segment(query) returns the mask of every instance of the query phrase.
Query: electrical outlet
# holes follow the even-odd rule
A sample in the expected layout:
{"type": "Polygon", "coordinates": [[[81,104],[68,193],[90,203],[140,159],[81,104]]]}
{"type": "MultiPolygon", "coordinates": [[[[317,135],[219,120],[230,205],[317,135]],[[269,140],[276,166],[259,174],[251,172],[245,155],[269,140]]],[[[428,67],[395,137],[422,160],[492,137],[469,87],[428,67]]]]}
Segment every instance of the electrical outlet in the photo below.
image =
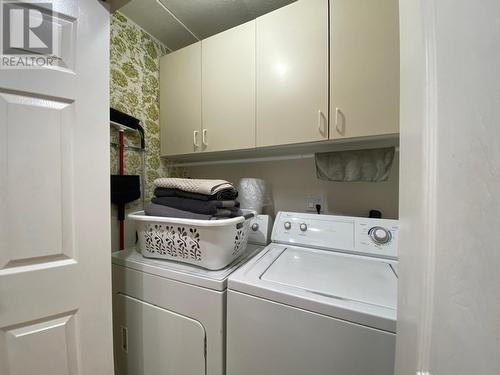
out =
{"type": "Polygon", "coordinates": [[[312,212],[316,213],[317,211],[315,206],[319,204],[321,206],[321,210],[320,213],[324,213],[327,212],[327,205],[325,197],[322,195],[309,195],[306,200],[306,212],[312,212]]]}

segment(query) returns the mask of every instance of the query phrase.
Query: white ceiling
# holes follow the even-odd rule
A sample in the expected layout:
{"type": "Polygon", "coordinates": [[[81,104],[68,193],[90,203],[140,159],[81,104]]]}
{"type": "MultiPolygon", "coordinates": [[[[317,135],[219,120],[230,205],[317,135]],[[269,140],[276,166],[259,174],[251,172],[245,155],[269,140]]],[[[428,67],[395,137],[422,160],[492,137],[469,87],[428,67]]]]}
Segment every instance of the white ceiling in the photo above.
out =
{"type": "Polygon", "coordinates": [[[143,28],[163,43],[171,50],[176,50],[203,39],[251,20],[259,16],[291,3],[297,0],[132,0],[119,11],[143,28]]]}

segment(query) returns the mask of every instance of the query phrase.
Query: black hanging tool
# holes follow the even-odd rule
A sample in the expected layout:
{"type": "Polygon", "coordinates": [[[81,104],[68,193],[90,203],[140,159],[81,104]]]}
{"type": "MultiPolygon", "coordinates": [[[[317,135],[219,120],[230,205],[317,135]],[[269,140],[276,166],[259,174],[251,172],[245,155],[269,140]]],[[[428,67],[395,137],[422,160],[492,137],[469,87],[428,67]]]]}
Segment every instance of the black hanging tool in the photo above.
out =
{"type": "Polygon", "coordinates": [[[110,124],[119,130],[119,143],[111,145],[119,147],[119,175],[111,175],[111,202],[117,205],[118,209],[119,233],[119,246],[120,250],[124,248],[124,231],[125,209],[125,204],[133,201],[141,197],[141,181],[139,175],[124,175],[124,150],[126,147],[135,151],[141,151],[143,155],[143,179],[142,184],[144,192],[144,181],[145,169],[144,154],[145,146],[144,131],[139,120],[129,115],[114,109],[110,107],[110,124]],[[137,148],[124,145],[124,132],[127,130],[138,131],[141,138],[141,148],[137,148]]]}

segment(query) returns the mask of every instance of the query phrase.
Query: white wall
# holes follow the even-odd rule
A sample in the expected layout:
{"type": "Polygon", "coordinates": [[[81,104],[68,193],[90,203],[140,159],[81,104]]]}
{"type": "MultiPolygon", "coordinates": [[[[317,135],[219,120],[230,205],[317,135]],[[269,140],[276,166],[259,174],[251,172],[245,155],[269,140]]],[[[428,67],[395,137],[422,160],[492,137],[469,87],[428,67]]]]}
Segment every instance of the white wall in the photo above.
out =
{"type": "MultiPolygon", "coordinates": [[[[398,186],[399,180],[398,153],[396,153],[389,180],[381,183],[344,183],[321,181],[316,178],[315,171],[314,159],[265,162],[203,166],[186,168],[186,176],[194,178],[221,178],[236,183],[243,177],[255,177],[265,179],[271,188],[274,205],[274,211],[265,213],[274,214],[280,210],[295,211],[306,211],[306,200],[309,195],[322,195],[326,200],[329,213],[357,216],[368,216],[369,210],[376,209],[381,210],[385,218],[398,219],[398,186]]],[[[134,246],[136,239],[136,227],[135,222],[125,219],[125,248],[134,246]]],[[[116,219],[116,210],[113,206],[111,220],[112,251],[118,250],[118,223],[116,219]]],[[[127,210],[126,214],[142,209],[140,206],[127,210]]]]}
{"type": "Polygon", "coordinates": [[[401,42],[401,195],[399,252],[400,260],[397,354],[397,375],[414,374],[419,371],[435,375],[462,374],[494,375],[500,373],[500,199],[500,3],[496,0],[404,0],[400,2],[401,42]]]}
{"type": "Polygon", "coordinates": [[[376,209],[381,210],[385,218],[398,218],[398,160],[396,156],[389,180],[381,183],[344,183],[324,181],[316,179],[314,159],[308,159],[221,165],[202,166],[192,167],[187,170],[187,176],[195,178],[221,178],[236,183],[243,177],[253,177],[265,179],[270,186],[276,212],[280,210],[297,211],[306,211],[306,200],[309,195],[323,195],[327,202],[328,209],[330,213],[358,216],[367,216],[370,209],[376,209]]]}

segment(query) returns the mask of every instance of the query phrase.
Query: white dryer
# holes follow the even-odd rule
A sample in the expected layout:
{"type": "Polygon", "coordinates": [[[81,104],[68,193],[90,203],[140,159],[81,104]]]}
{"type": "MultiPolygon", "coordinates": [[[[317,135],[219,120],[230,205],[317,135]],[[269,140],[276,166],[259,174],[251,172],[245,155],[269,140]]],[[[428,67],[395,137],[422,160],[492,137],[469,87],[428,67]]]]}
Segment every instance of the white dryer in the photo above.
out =
{"type": "Polygon", "coordinates": [[[394,370],[397,293],[397,251],[398,221],[390,220],[280,212],[276,218],[270,246],[229,277],[227,332],[227,375],[369,375],[392,375],[394,370]]]}
{"type": "Polygon", "coordinates": [[[269,241],[267,226],[271,224],[268,217],[260,215],[253,220],[249,243],[245,252],[236,262],[222,270],[212,271],[186,264],[163,260],[145,258],[134,249],[119,251],[112,254],[113,271],[113,312],[116,374],[124,375],[220,375],[225,373],[225,357],[227,282],[228,276],[253,256],[261,251],[269,241]]]}

